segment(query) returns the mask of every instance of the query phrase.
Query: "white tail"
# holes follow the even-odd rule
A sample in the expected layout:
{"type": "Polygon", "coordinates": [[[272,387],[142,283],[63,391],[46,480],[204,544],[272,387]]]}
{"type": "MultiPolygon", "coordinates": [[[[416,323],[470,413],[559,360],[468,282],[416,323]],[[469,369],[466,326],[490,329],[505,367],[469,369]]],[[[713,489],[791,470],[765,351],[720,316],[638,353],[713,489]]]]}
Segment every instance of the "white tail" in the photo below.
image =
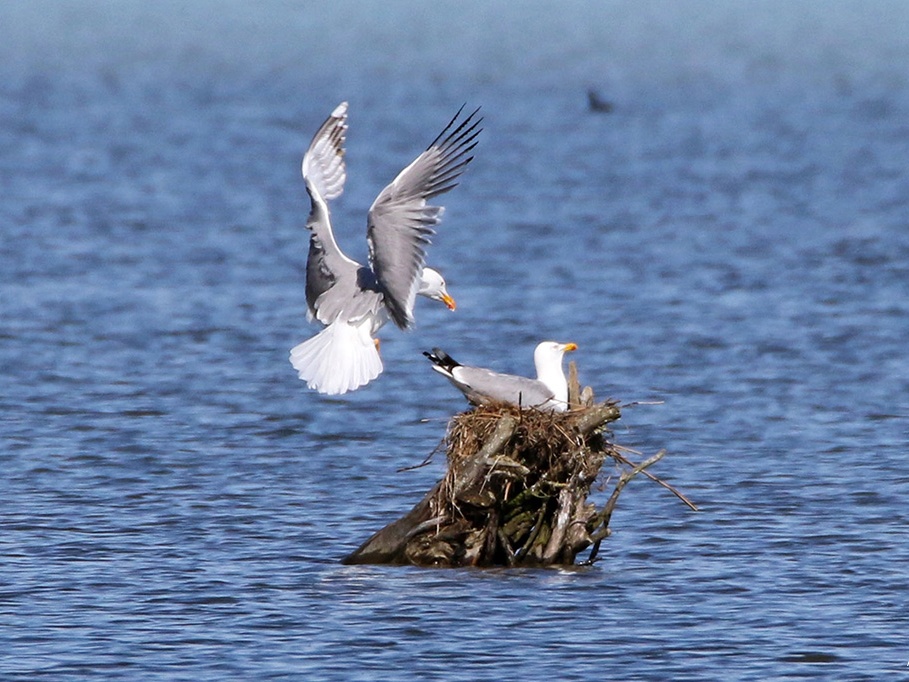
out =
{"type": "Polygon", "coordinates": [[[290,361],[301,379],[307,382],[307,386],[323,394],[338,395],[357,389],[377,377],[383,370],[383,365],[373,340],[369,333],[369,324],[358,327],[337,320],[318,334],[293,348],[290,354],[290,361]]]}

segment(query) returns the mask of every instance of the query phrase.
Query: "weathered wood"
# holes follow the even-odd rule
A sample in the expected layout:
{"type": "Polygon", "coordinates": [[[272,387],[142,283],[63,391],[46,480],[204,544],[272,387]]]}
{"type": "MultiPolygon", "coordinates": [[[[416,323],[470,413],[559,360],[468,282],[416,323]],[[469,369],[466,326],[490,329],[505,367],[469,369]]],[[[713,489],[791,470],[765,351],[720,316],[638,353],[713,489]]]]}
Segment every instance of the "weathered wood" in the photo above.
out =
{"type": "Polygon", "coordinates": [[[452,494],[455,500],[466,502],[479,507],[488,507],[495,503],[496,498],[492,489],[486,485],[485,475],[494,464],[492,458],[505,444],[512,437],[517,426],[517,420],[507,415],[499,421],[492,436],[475,456],[466,461],[460,469],[452,467],[453,481],[453,487],[452,494]]]}
{"type": "Polygon", "coordinates": [[[582,412],[575,422],[575,427],[582,436],[586,436],[595,430],[600,428],[604,428],[607,424],[620,418],[621,414],[620,410],[617,404],[608,402],[596,405],[582,412]]]}
{"type": "Polygon", "coordinates": [[[581,391],[579,400],[580,406],[585,407],[589,407],[593,405],[595,400],[594,395],[592,388],[588,386],[581,391]]]}
{"type": "Polygon", "coordinates": [[[342,562],[346,564],[365,564],[408,563],[404,555],[405,546],[413,536],[412,531],[432,517],[431,502],[441,485],[441,481],[429,491],[420,502],[416,504],[408,514],[386,526],[368,539],[354,552],[347,556],[342,562]]]}
{"type": "Polygon", "coordinates": [[[579,382],[577,365],[574,361],[570,361],[568,365],[569,370],[567,382],[568,382],[568,404],[571,409],[580,406],[580,393],[581,391],[579,382]]]}
{"type": "Polygon", "coordinates": [[[666,454],[666,450],[661,450],[652,457],[637,465],[633,469],[625,471],[621,474],[613,492],[601,512],[597,514],[591,526],[591,538],[594,542],[587,563],[592,563],[596,560],[602,539],[610,535],[609,523],[620,494],[626,485],[638,474],[644,471],[661,459],[666,454]]]}
{"type": "MultiPolygon", "coordinates": [[[[622,416],[614,400],[553,414],[503,405],[479,407],[452,419],[447,436],[449,466],[446,475],[408,514],[380,530],[343,561],[347,563],[406,563],[429,566],[507,566],[566,565],[574,563],[579,553],[594,545],[588,562],[595,560],[602,539],[609,534],[609,522],[620,491],[636,475],[655,462],[662,454],[635,467],[609,440],[608,425],[622,416]],[[587,498],[605,460],[609,459],[625,469],[602,511],[587,498]]],[[[575,388],[574,401],[583,401],[575,388]]]]}
{"type": "Polygon", "coordinates": [[[563,542],[569,522],[572,517],[572,492],[571,488],[567,487],[560,491],[558,498],[558,511],[551,529],[551,534],[542,555],[542,559],[543,563],[548,564],[556,563],[556,559],[562,555],[563,542]]]}

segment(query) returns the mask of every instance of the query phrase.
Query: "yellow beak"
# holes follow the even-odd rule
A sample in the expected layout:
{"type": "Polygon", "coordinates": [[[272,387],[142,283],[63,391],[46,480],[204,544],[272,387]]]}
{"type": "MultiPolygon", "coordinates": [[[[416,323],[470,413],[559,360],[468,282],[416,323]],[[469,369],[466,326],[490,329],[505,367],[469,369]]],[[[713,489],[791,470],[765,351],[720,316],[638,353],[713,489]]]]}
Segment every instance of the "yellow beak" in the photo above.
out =
{"type": "Polygon", "coordinates": [[[564,344],[564,351],[567,352],[573,351],[577,350],[578,346],[574,343],[572,342],[568,342],[570,343],[564,344]]]}
{"type": "Polygon", "coordinates": [[[451,296],[444,292],[441,296],[442,303],[443,301],[448,308],[448,309],[452,311],[456,310],[456,304],[454,300],[451,296]]]}

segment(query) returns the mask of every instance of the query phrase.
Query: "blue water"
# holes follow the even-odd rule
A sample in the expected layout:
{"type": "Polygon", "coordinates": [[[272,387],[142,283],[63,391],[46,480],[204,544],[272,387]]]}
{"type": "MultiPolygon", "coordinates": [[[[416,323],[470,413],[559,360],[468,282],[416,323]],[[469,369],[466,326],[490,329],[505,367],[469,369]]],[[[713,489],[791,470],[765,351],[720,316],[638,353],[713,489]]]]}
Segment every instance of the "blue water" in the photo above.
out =
{"type": "Polygon", "coordinates": [[[4,680],[480,680],[889,679],[909,674],[909,550],[906,500],[909,489],[909,6],[901,2],[494,2],[426,3],[392,0],[370,9],[357,2],[12,2],[0,3],[0,677],[4,680]],[[546,337],[575,342],[582,381],[603,397],[655,403],[626,408],[615,439],[645,455],[670,450],[654,470],[702,505],[697,514],[642,478],[625,489],[597,565],[577,570],[427,570],[339,565],[369,534],[407,510],[443,472],[443,459],[402,474],[433,450],[463,399],[418,354],[437,344],[464,361],[530,374],[532,347],[546,337]],[[356,394],[330,400],[307,391],[286,360],[289,348],[316,331],[304,321],[305,198],[298,165],[314,129],[342,98],[351,101],[347,192],[334,208],[339,241],[349,254],[365,258],[364,212],[379,189],[428,142],[461,104],[482,105],[487,120],[474,164],[445,202],[448,212],[430,254],[460,305],[456,313],[421,301],[415,332],[382,331],[386,374],[356,394]],[[610,115],[587,112],[585,92],[592,87],[616,106],[610,115]]]}

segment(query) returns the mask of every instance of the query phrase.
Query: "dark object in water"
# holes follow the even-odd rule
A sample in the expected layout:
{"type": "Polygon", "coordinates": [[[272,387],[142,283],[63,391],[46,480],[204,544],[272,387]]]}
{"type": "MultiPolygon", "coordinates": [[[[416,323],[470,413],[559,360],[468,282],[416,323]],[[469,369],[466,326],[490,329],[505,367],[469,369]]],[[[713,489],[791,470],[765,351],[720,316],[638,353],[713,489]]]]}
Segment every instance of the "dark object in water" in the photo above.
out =
{"type": "Polygon", "coordinates": [[[612,103],[602,98],[597,92],[597,91],[591,88],[587,90],[588,100],[588,107],[590,111],[600,113],[609,113],[613,111],[614,107],[612,103]]]}

